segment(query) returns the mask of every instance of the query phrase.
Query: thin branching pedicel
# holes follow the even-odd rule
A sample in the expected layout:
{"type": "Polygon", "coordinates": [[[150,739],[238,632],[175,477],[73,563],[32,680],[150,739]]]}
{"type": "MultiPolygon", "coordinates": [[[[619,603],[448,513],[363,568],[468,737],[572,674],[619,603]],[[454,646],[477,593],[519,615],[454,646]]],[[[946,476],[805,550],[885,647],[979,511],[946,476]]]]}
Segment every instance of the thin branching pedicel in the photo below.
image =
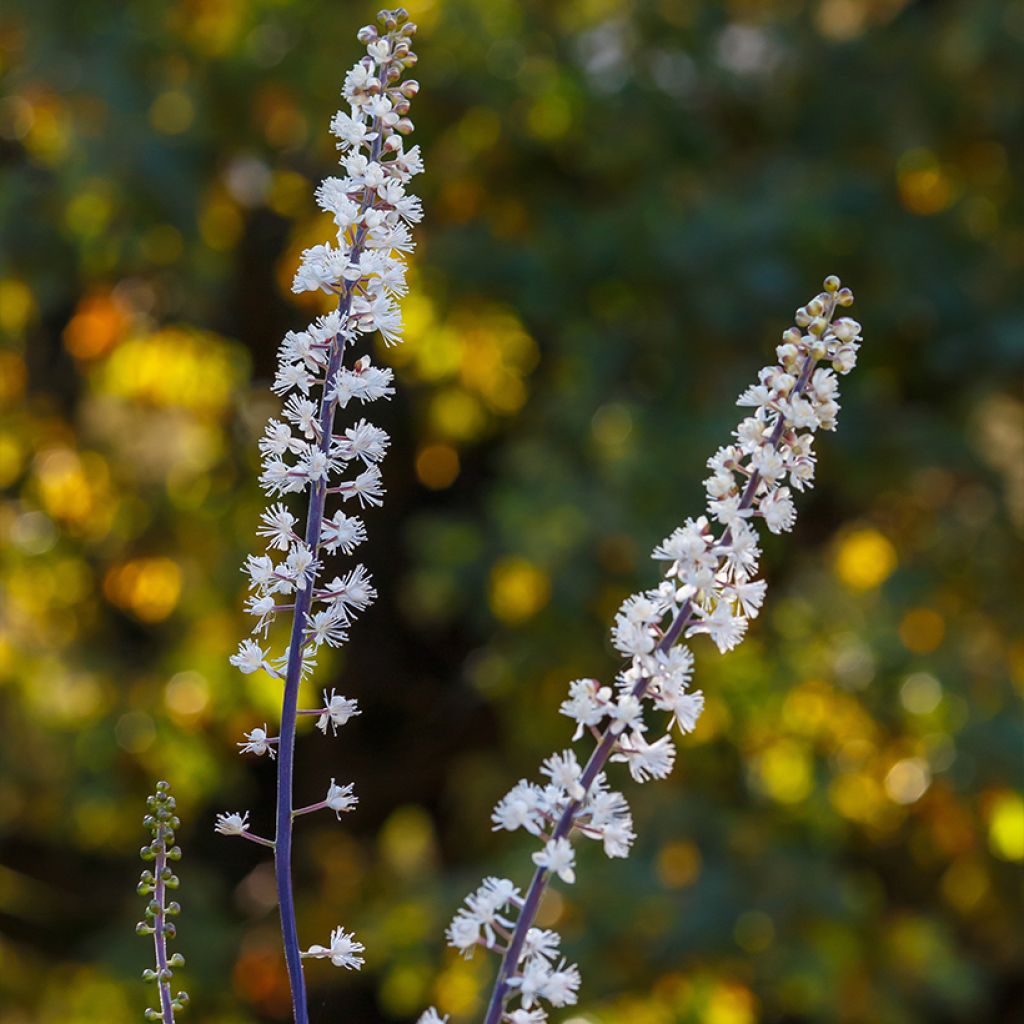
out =
{"type": "Polygon", "coordinates": [[[136,928],[138,935],[153,935],[155,968],[143,971],[144,980],[157,984],[159,1008],[147,1008],[144,1019],[173,1024],[175,1011],[184,1009],[188,1002],[187,992],[181,991],[172,996],[170,983],[173,977],[173,968],[184,965],[184,958],[179,952],[168,957],[167,940],[175,937],[176,929],[170,918],[181,912],[178,902],[166,902],[167,891],[177,889],[179,881],[168,863],[180,859],[182,851],[175,844],[174,830],[181,825],[175,813],[175,802],[167,782],[157,782],[156,792],[147,798],[147,814],[143,821],[153,839],[139,851],[142,859],[153,864],[153,869],[143,869],[137,889],[138,893],[149,898],[145,912],[145,920],[139,922],[136,928]]]}
{"type": "Polygon", "coordinates": [[[484,1024],[540,1024],[548,1018],[544,1003],[557,1007],[575,1004],[581,979],[578,969],[561,958],[558,933],[532,927],[541,897],[553,874],[569,885],[575,880],[574,835],[602,842],[607,857],[627,857],[635,835],[626,797],[610,788],[604,769],[608,761],[624,762],[637,783],[667,776],[674,765],[673,724],[684,734],[692,731],[703,708],[703,693],[689,690],[694,657],[679,640],[705,632],[723,653],[738,645],[764,600],[766,583],[755,578],[760,554],[755,524],[760,519],[772,534],[792,529],[796,516],[792,493],[812,486],[815,464],[813,433],[836,428],[838,378],[855,367],[861,325],[849,318],[832,319],[838,307],[851,305],[854,295],[829,276],[822,292],[796,312],[795,325],[784,331],[776,365],[766,367],[737,401],[748,413],[734,432],[734,440],[708,459],[707,514],[685,522],[654,550],[653,558],[666,566],[661,585],[626,599],[612,629],[612,644],[630,662],[610,687],[588,678],[574,681],[560,710],[577,724],[573,742],[589,731],[597,743],[584,767],[571,747],[551,756],[541,764],[542,784],[522,780],[496,805],[492,818],[495,830],[526,829],[542,843],[532,858],[536,868],[525,894],[508,879],[488,878],[468,897],[447,930],[448,942],[469,957],[479,945],[502,956],[484,1024]],[[647,737],[644,700],[670,715],[666,733],[652,742],[647,737]]]}
{"type": "Polygon", "coordinates": [[[402,341],[402,323],[397,301],[407,292],[403,255],[413,249],[410,226],[422,219],[420,200],[406,192],[406,183],[423,169],[418,147],[405,151],[403,137],[414,129],[408,114],[419,85],[401,75],[417,61],[410,44],[416,29],[403,9],[380,12],[378,23],[357,33],[368,52],[348,73],[341,92],[349,107],[336,113],[330,125],[340,151],[343,176],[326,178],[316,190],[317,202],[337,223],[337,240],[305,250],[293,283],[294,292],[320,291],[337,296],[337,308],[299,332],[288,332],[281,345],[273,392],[286,398],[282,419],[271,419],[259,446],[264,460],[260,483],[273,501],[262,515],[258,534],[267,540],[267,553],[249,557],[244,567],[251,592],[246,608],[257,619],[252,633],[264,639],[279,615],[290,616],[289,645],[275,657],[263,639],[246,639],[230,661],[246,674],[263,670],[284,683],[280,731],[271,737],[266,722],[250,730],[239,744],[240,752],[277,759],[278,794],[275,839],[266,839],[249,830],[249,812],[219,814],[215,830],[273,848],[286,962],[297,1024],[308,1020],[301,958],[327,958],[337,967],[360,968],[363,946],[338,926],[328,947],[314,945],[302,953],[298,942],[291,874],[293,818],[320,810],[349,811],[358,803],[351,786],[330,782],[322,799],[297,809],[293,802],[293,761],[297,717],[313,715],[321,732],[333,732],[359,712],[355,700],[324,691],[322,708],[299,709],[299,682],[314,670],[318,648],[344,645],[352,621],[377,597],[368,572],[361,564],[327,581],[323,573],[325,555],[350,554],[367,537],[363,520],[339,507],[327,513],[328,496],[363,509],[382,505],[384,490],[379,465],[389,447],[388,433],[361,418],[343,429],[335,427],[335,412],[393,395],[391,370],[373,365],[368,354],[345,361],[360,337],[379,331],[388,346],[402,341]],[[300,535],[297,516],[279,498],[308,492],[305,528],[300,535]]]}

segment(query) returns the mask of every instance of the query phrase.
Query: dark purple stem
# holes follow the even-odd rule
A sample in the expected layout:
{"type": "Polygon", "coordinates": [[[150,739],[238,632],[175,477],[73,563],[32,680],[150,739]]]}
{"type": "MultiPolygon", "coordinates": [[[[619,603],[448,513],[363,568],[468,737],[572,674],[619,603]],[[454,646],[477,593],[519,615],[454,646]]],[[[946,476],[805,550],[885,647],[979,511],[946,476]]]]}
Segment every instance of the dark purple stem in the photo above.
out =
{"type": "MultiPolygon", "coordinates": [[[[537,866],[529,885],[512,938],[502,959],[485,1018],[485,1024],[499,1024],[508,996],[508,981],[516,973],[526,934],[532,925],[549,878],[549,871],[537,866]]],[[[580,780],[584,793],[583,799],[570,801],[561,815],[551,836],[553,840],[567,837],[571,831],[574,819],[594,781],[604,768],[614,749],[618,736],[609,725],[604,731],[585,767],[580,780]]],[[[693,617],[693,603],[688,599],[680,608],[655,649],[664,653],[671,649],[693,617]]],[[[759,472],[753,471],[741,496],[740,509],[748,509],[752,506],[760,479],[759,472]]],[[[806,387],[816,360],[808,354],[792,394],[797,397],[806,387]]],[[[781,413],[768,442],[773,447],[777,446],[784,431],[784,420],[781,413]]],[[[642,677],[635,685],[632,692],[635,697],[642,698],[651,683],[650,677],[642,677]]],[[[721,543],[726,546],[732,537],[729,529],[723,533],[721,543]]]]}
{"type": "MultiPolygon", "coordinates": [[[[300,948],[297,931],[291,868],[292,835],[294,814],[293,797],[294,753],[299,683],[301,679],[306,627],[318,570],[316,559],[319,546],[328,487],[325,479],[312,484],[305,533],[305,542],[315,558],[303,590],[297,590],[285,678],[278,749],[276,834],[275,839],[275,873],[286,962],[292,999],[295,1024],[308,1024],[308,1012],[300,948]]],[[[328,392],[341,366],[345,348],[345,338],[340,334],[333,339],[320,410],[320,450],[328,454],[332,440],[336,404],[328,398],[328,392]]],[[[351,305],[353,283],[345,282],[339,298],[338,311],[344,324],[351,305]]],[[[361,226],[353,241],[350,260],[357,261],[365,243],[366,229],[361,226]]],[[[375,163],[380,157],[382,139],[379,121],[373,123],[378,135],[371,146],[370,160],[375,163]]],[[[371,192],[366,188],[361,206],[362,213],[369,207],[371,192]]]]}

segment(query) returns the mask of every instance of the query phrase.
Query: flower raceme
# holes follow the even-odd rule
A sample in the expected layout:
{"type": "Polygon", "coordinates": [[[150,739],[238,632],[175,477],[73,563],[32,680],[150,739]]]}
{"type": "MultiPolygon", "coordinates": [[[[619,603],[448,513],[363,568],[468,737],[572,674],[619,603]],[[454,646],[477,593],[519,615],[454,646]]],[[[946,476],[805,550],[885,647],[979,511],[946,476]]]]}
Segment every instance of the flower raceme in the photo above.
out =
{"type": "Polygon", "coordinates": [[[331,782],[323,801],[295,810],[292,789],[296,718],[314,715],[320,732],[333,734],[359,711],[355,701],[324,690],[322,708],[297,708],[298,683],[315,669],[319,648],[343,646],[353,622],[377,597],[369,572],[360,563],[326,581],[325,557],[352,554],[368,535],[360,513],[383,504],[384,488],[380,465],[389,447],[389,434],[361,416],[340,427],[335,418],[394,395],[392,370],[374,364],[366,353],[346,359],[363,337],[379,332],[388,346],[403,340],[399,300],[407,293],[405,256],[414,248],[410,228],[422,218],[420,200],[406,191],[410,180],[424,169],[418,147],[405,148],[404,138],[414,129],[408,113],[419,84],[402,76],[417,60],[410,44],[417,28],[403,9],[380,12],[377,26],[366,26],[357,34],[367,53],[347,74],[341,93],[346,103],[329,124],[340,154],[341,174],[326,178],[315,191],[318,205],[333,216],[337,238],[304,251],[294,279],[293,292],[318,291],[337,297],[337,307],[301,331],[288,331],[281,344],[272,391],[284,399],[281,415],[270,420],[258,444],[263,463],[259,482],[270,500],[256,531],[267,551],[249,556],[243,568],[248,580],[246,607],[256,624],[230,660],[244,675],[263,671],[284,682],[280,735],[271,736],[265,723],[244,734],[239,752],[276,759],[279,779],[276,838],[263,839],[248,830],[248,811],[219,815],[215,830],[273,847],[285,951],[296,1022],[307,1021],[301,957],[326,958],[339,967],[360,968],[362,945],[340,927],[332,934],[330,947],[313,946],[303,954],[298,947],[290,873],[293,817],[316,810],[349,811],[358,802],[350,786],[331,782]],[[282,615],[290,619],[288,645],[275,653],[267,638],[282,615]],[[307,494],[304,530],[287,498],[307,494]],[[329,497],[338,507],[326,509],[329,497]]]}
{"type": "Polygon", "coordinates": [[[536,867],[525,895],[509,879],[489,878],[467,898],[446,932],[448,942],[469,957],[479,945],[502,956],[484,1024],[538,1024],[547,1019],[544,1004],[559,1007],[576,1003],[580,972],[559,957],[559,936],[532,926],[542,893],[554,874],[568,885],[575,880],[574,836],[600,841],[607,857],[627,857],[635,837],[630,809],[623,794],[612,789],[604,769],[608,762],[623,762],[636,782],[665,778],[672,770],[676,753],[671,732],[691,733],[703,709],[703,693],[692,689],[693,657],[683,640],[706,633],[724,654],[740,643],[764,601],[766,583],[756,578],[760,556],[758,523],[775,534],[793,529],[796,517],[794,495],[814,484],[814,433],[836,428],[838,378],[854,368],[861,337],[858,322],[835,314],[854,300],[836,277],[828,277],[821,293],[796,312],[795,323],[783,333],[775,364],[764,368],[736,402],[745,412],[730,441],[708,460],[706,514],[686,521],[654,549],[652,557],[663,569],[659,585],[628,598],[618,611],[611,634],[612,644],[627,662],[611,687],[588,678],[573,681],[559,711],[575,722],[574,743],[589,731],[597,744],[584,766],[571,747],[544,760],[541,784],[521,779],[497,804],[491,817],[495,831],[524,829],[542,843],[532,859],[536,867]],[[650,740],[647,706],[669,714],[664,735],[650,740]]]}

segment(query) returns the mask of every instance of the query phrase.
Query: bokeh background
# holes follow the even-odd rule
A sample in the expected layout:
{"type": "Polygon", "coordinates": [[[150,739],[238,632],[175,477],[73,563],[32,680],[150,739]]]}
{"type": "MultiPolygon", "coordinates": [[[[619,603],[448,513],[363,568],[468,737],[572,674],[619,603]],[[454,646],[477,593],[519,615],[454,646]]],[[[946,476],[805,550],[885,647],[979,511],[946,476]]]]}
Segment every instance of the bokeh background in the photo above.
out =
{"type": "MultiPolygon", "coordinates": [[[[585,849],[578,884],[542,907],[585,976],[574,1024],[1000,1023],[1024,1019],[1021,546],[1024,523],[1024,244],[1020,192],[1024,2],[989,0],[424,0],[409,5],[421,27],[417,135],[428,161],[406,347],[383,353],[402,383],[382,422],[396,438],[385,468],[390,495],[363,550],[383,596],[317,680],[361,700],[364,711],[333,743],[313,731],[298,746],[298,798],[318,799],[329,776],[357,782],[359,813],[300,822],[296,859],[303,940],[322,942],[338,920],[357,930],[370,952],[362,975],[309,967],[314,1020],[404,1021],[434,1001],[458,1024],[478,1017],[496,964],[444,951],[440,930],[484,872],[527,881],[531,841],[488,830],[492,802],[570,735],[556,709],[569,679],[614,672],[606,628],[621,597],[654,579],[648,549],[702,503],[703,463],[738,418],[732,404],[826,272],[855,287],[866,339],[861,366],[847,379],[839,434],[822,437],[819,487],[804,500],[796,533],[767,542],[768,607],[743,647],[725,658],[695,642],[708,709],[667,783],[627,787],[641,837],[627,863],[585,849]]],[[[319,0],[6,1],[0,11],[0,716],[0,1018],[7,1024],[139,1021],[150,948],[133,934],[143,799],[158,777],[171,779],[184,817],[180,935],[192,1020],[225,1024],[284,1021],[287,1003],[269,864],[259,849],[213,836],[214,812],[248,807],[265,832],[272,822],[273,766],[236,756],[241,730],[275,718],[276,686],[232,671],[226,659],[243,633],[241,559],[254,548],[256,437],[275,405],[266,389],[279,336],[315,311],[287,291],[298,251],[330,234],[310,195],[335,158],[325,127],[372,6],[319,0]]]]}

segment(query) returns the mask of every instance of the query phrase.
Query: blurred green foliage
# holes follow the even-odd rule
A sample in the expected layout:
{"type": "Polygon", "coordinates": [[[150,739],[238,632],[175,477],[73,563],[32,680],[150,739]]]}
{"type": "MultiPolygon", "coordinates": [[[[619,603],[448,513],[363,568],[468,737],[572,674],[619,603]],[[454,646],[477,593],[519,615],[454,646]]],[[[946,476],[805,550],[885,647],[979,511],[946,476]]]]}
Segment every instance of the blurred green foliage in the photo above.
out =
{"type": "MultiPolygon", "coordinates": [[[[1002,1022],[1024,1018],[1020,869],[1024,856],[1020,627],[1024,470],[1021,166],[1024,5],[1020,0],[427,0],[409,5],[421,27],[417,135],[429,161],[406,348],[387,353],[404,384],[384,423],[395,435],[386,508],[371,516],[367,558],[384,596],[316,680],[360,699],[365,712],[334,744],[315,734],[299,744],[298,797],[318,795],[330,774],[357,782],[359,814],[301,824],[297,852],[302,936],[320,942],[340,919],[369,946],[362,975],[309,967],[314,1019],[401,1020],[434,1000],[460,1024],[478,1013],[495,964],[444,952],[440,929],[483,872],[527,880],[529,842],[488,832],[490,804],[570,734],[556,708],[568,679],[614,672],[605,629],[620,598],[654,578],[645,552],[700,503],[703,462],[736,422],[732,400],[766,359],[792,311],[833,271],[855,288],[866,338],[861,367],[847,380],[840,433],[821,438],[821,475],[795,533],[768,545],[769,606],[745,646],[725,659],[698,643],[698,678],[710,706],[668,783],[629,790],[641,839],[625,864],[585,852],[579,884],[544,904],[585,976],[577,1023],[1002,1022]]],[[[184,822],[180,937],[195,1020],[220,1024],[284,1020],[287,1001],[269,866],[259,850],[212,836],[214,811],[249,806],[256,826],[271,821],[273,769],[234,754],[241,730],[274,718],[276,686],[232,673],[226,658],[243,632],[238,568],[256,528],[255,437],[274,404],[265,390],[278,338],[314,310],[286,291],[298,250],[328,234],[310,194],[334,160],[326,125],[370,6],[314,0],[137,0],[131,4],[8,0],[0,11],[0,564],[0,1016],[6,1024],[138,1021],[148,949],[134,937],[134,864],[145,795],[158,776],[172,779],[184,822]]]]}

